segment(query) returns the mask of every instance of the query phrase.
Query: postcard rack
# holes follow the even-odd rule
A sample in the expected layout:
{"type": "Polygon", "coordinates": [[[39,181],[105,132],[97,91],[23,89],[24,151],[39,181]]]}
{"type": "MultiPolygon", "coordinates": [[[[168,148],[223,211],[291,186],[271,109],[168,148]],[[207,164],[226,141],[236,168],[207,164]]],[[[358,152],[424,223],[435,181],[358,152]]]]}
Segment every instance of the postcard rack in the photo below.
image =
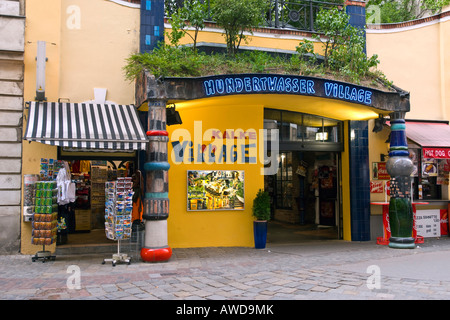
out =
{"type": "Polygon", "coordinates": [[[56,256],[51,254],[51,252],[45,249],[45,245],[50,245],[56,242],[57,222],[58,209],[56,196],[57,192],[56,186],[56,182],[52,181],[37,181],[33,184],[34,204],[34,208],[32,222],[32,232],[31,243],[34,245],[42,245],[43,249],[39,251],[32,257],[32,261],[42,260],[42,262],[49,260],[55,260],[56,256]]]}
{"type": "Polygon", "coordinates": [[[131,237],[131,229],[132,223],[131,219],[132,207],[132,199],[133,195],[132,182],[131,178],[119,178],[115,181],[105,182],[105,189],[106,204],[105,211],[105,226],[106,238],[117,241],[117,253],[113,254],[112,259],[104,259],[102,263],[111,262],[113,267],[118,263],[131,263],[131,257],[124,253],[121,253],[121,241],[131,237]]]}

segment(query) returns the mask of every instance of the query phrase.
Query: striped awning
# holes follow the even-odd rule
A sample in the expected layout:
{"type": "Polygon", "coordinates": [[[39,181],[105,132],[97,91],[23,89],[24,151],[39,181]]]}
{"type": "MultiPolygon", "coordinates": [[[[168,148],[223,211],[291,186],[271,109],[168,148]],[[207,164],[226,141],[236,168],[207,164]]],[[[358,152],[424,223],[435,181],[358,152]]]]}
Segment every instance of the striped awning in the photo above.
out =
{"type": "Polygon", "coordinates": [[[92,103],[67,103],[45,102],[30,102],[28,121],[24,139],[41,143],[63,147],[87,149],[132,150],[146,149],[147,137],[138,117],[136,109],[133,105],[100,104],[92,103]]]}

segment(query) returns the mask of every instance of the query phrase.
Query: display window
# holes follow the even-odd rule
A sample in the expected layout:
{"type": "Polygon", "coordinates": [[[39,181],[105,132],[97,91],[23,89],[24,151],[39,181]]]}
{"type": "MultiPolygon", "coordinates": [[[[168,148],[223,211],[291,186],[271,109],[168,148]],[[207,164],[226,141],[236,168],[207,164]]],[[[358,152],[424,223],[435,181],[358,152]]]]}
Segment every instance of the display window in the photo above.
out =
{"type": "Polygon", "coordinates": [[[115,243],[108,238],[108,233],[105,227],[108,199],[107,184],[113,182],[125,179],[129,182],[130,195],[128,204],[130,216],[129,223],[141,224],[143,211],[142,200],[142,177],[136,167],[136,161],[130,160],[69,160],[41,159],[40,172],[31,178],[26,180],[25,188],[27,197],[25,202],[26,212],[30,212],[32,216],[32,244],[39,245],[49,245],[55,243],[60,246],[68,245],[115,243]]]}
{"type": "Polygon", "coordinates": [[[414,169],[411,175],[412,177],[412,185],[413,199],[418,200],[446,200],[447,195],[445,194],[445,190],[448,190],[450,167],[450,159],[442,158],[430,158],[430,153],[425,152],[423,148],[410,148],[410,157],[414,165],[414,169]]]}

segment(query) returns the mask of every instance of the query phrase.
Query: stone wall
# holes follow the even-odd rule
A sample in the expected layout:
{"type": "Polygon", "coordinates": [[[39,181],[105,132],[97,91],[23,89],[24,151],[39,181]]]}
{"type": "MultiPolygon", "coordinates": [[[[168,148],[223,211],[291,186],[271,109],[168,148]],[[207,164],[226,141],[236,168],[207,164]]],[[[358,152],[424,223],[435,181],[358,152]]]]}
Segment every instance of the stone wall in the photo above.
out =
{"type": "Polygon", "coordinates": [[[22,145],[23,86],[24,66],[24,37],[25,19],[23,13],[24,5],[23,1],[0,1],[0,8],[0,127],[0,254],[18,253],[20,244],[20,222],[22,197],[21,182],[22,178],[21,169],[22,145]]]}

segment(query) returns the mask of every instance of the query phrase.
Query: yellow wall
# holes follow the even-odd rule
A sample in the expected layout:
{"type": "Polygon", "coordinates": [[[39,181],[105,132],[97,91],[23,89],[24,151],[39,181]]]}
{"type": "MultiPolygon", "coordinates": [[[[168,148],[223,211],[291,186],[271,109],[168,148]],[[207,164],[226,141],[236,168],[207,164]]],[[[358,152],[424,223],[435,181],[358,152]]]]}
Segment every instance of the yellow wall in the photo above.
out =
{"type": "MultiPolygon", "coordinates": [[[[169,172],[169,186],[170,212],[168,222],[168,236],[169,246],[174,247],[233,246],[253,246],[252,202],[258,190],[264,187],[264,177],[260,172],[262,166],[258,159],[257,164],[175,164],[170,157],[173,149],[169,140],[169,162],[171,166],[169,172]],[[244,184],[245,204],[244,210],[211,211],[187,211],[187,170],[244,170],[245,180],[244,184]]],[[[225,106],[207,105],[199,107],[191,107],[187,105],[182,108],[177,107],[183,122],[182,126],[176,125],[168,126],[169,138],[175,130],[182,128],[188,130],[193,141],[194,137],[194,121],[202,121],[202,134],[208,129],[217,129],[223,132],[227,129],[234,130],[241,129],[245,131],[252,129],[257,131],[263,127],[263,107],[259,105],[244,105],[237,103],[225,106]]]]}
{"type": "MultiPolygon", "coordinates": [[[[259,189],[264,187],[264,176],[260,174],[261,164],[258,158],[257,164],[174,164],[170,156],[172,152],[172,146],[169,141],[169,161],[171,165],[169,173],[169,187],[170,209],[168,224],[169,247],[233,246],[253,246],[252,216],[251,209],[253,199],[259,189]],[[187,211],[187,170],[231,170],[245,170],[245,211],[187,211]]],[[[264,107],[268,107],[264,103],[253,105],[247,102],[244,96],[230,96],[225,99],[206,99],[202,101],[177,103],[176,107],[179,112],[183,122],[182,126],[176,125],[168,126],[169,137],[173,137],[174,131],[182,128],[188,130],[192,139],[194,139],[194,121],[202,121],[202,132],[212,128],[222,130],[229,129],[258,130],[263,128],[264,107]]],[[[342,165],[342,174],[343,220],[344,240],[351,240],[351,232],[350,225],[351,221],[350,210],[348,141],[346,141],[345,150],[341,153],[342,165]]],[[[287,109],[282,102],[278,104],[270,104],[270,108],[287,109]]],[[[304,105],[291,110],[299,112],[303,112],[309,108],[304,105]]],[[[258,101],[259,95],[254,95],[254,101],[258,101]]],[[[348,126],[346,121],[345,130],[348,134],[348,126]]],[[[283,95],[278,96],[282,101],[283,95]]],[[[324,112],[321,116],[328,116],[324,112]]],[[[345,132],[343,137],[348,136],[345,132]]],[[[343,108],[345,103],[341,103],[343,108]]]]}
{"type": "MultiPolygon", "coordinates": [[[[247,37],[247,43],[243,42],[241,43],[240,48],[268,48],[283,51],[285,50],[290,51],[295,51],[300,42],[305,38],[313,42],[312,38],[295,35],[288,35],[270,34],[258,32],[254,32],[254,34],[247,37]]],[[[206,28],[198,33],[197,44],[201,43],[216,44],[225,44],[225,37],[222,35],[223,29],[206,28]]],[[[187,35],[180,39],[180,45],[192,43],[192,39],[187,35]]],[[[320,52],[321,44],[314,41],[314,44],[317,52],[320,52]]],[[[170,24],[166,24],[165,30],[168,34],[172,30],[170,24]]],[[[188,31],[193,37],[194,35],[192,31],[188,31]]]]}
{"type": "MultiPolygon", "coordinates": [[[[344,144],[344,150],[341,154],[341,163],[342,177],[341,181],[342,201],[342,211],[343,225],[341,226],[343,229],[343,239],[347,241],[351,241],[351,217],[350,194],[350,176],[349,143],[348,139],[345,139],[344,144]]],[[[349,125],[348,121],[344,121],[344,137],[349,137],[349,125]]]]}
{"type": "MultiPolygon", "coordinates": [[[[122,67],[126,64],[125,60],[130,54],[139,51],[139,19],[140,10],[101,0],[28,0],[26,4],[25,52],[24,101],[31,101],[35,100],[36,58],[37,41],[46,41],[46,92],[47,101],[55,102],[62,98],[64,102],[82,102],[94,99],[94,88],[107,88],[106,100],[122,104],[134,104],[134,84],[125,80],[122,67]]],[[[23,174],[39,174],[40,158],[57,158],[57,148],[39,143],[23,141],[23,174]]],[[[31,245],[31,222],[21,222],[21,252],[25,254],[33,254],[37,251],[42,250],[42,246],[31,245]]],[[[25,130],[28,112],[25,110],[24,128],[25,130]]],[[[54,252],[55,245],[45,248],[54,252]]]]}
{"type": "Polygon", "coordinates": [[[139,48],[140,10],[119,5],[112,2],[101,0],[62,0],[61,31],[61,74],[59,98],[69,98],[71,102],[79,102],[94,99],[94,88],[107,88],[107,100],[122,104],[134,104],[134,84],[124,80],[123,68],[126,64],[125,59],[129,57],[131,53],[137,53],[139,48]],[[79,28],[76,20],[77,16],[77,10],[79,10],[79,28]]]}
{"type": "Polygon", "coordinates": [[[450,98],[447,92],[450,88],[450,62],[448,56],[450,52],[450,20],[441,22],[423,23],[417,26],[379,30],[367,29],[367,50],[369,55],[378,54],[380,62],[379,67],[394,84],[410,92],[411,96],[411,111],[405,116],[410,119],[444,120],[448,120],[450,102],[450,98]]]}
{"type": "MultiPolygon", "coordinates": [[[[374,29],[369,27],[367,31],[367,50],[369,55],[378,54],[380,62],[379,69],[383,71],[389,80],[393,81],[396,86],[410,92],[411,111],[406,114],[406,119],[435,120],[449,120],[450,110],[450,60],[450,20],[447,16],[440,20],[434,20],[407,27],[399,24],[397,28],[383,29],[374,29]]],[[[388,154],[389,143],[384,142],[389,138],[389,130],[385,129],[378,133],[372,133],[373,121],[371,120],[369,129],[370,135],[370,147],[369,151],[370,171],[372,177],[372,162],[380,162],[380,154],[388,154]]],[[[390,199],[382,194],[371,194],[371,201],[382,202],[390,199]]],[[[382,214],[381,206],[371,206],[371,214],[382,214]]]]}

